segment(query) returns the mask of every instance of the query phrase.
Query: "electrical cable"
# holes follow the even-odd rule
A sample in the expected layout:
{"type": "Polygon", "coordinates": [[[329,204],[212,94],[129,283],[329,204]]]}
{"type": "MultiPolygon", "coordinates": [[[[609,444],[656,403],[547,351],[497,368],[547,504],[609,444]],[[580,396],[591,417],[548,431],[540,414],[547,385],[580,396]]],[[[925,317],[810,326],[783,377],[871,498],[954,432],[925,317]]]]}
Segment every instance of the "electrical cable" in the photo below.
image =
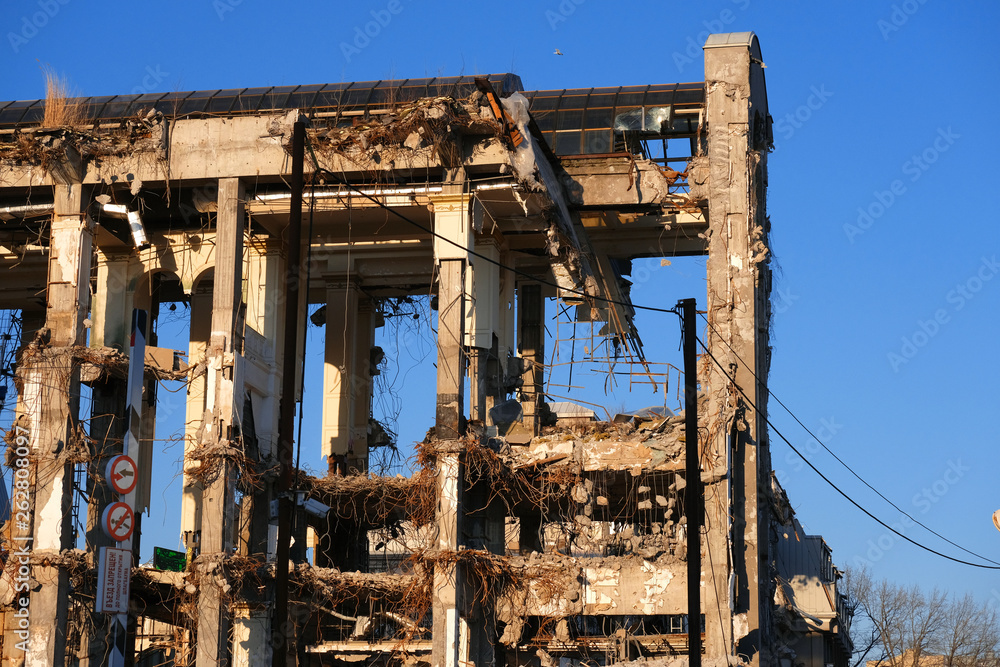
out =
{"type": "MultiPolygon", "coordinates": [[[[355,186],[339,178],[337,174],[320,166],[310,143],[308,147],[317,170],[332,177],[337,184],[355,192],[400,219],[430,235],[465,251],[470,255],[483,260],[500,268],[521,276],[566,292],[605,303],[653,312],[679,314],[676,308],[666,309],[619,301],[599,296],[592,296],[581,290],[561,287],[556,283],[542,279],[512,267],[507,266],[498,261],[467,248],[458,243],[439,234],[402,214],[355,186]]],[[[1000,563],[995,566],[988,566],[958,559],[934,550],[911,539],[887,525],[852,499],[823,474],[791,444],[765,416],[766,421],[773,431],[823,479],[855,506],[874,520],[902,538],[925,550],[950,560],[975,567],[1000,570],[1000,563]]],[[[961,550],[991,563],[995,562],[960,546],[937,533],[912,517],[882,495],[852,470],[834,454],[836,459],[881,497],[906,516],[930,532],[961,550]]],[[[735,385],[744,397],[756,411],[756,407],[745,394],[739,385],[735,385]]],[[[790,410],[768,389],[768,393],[791,414],[790,410]]],[[[709,353],[713,360],[727,376],[735,383],[718,361],[709,353]]],[[[830,450],[817,438],[820,443],[825,449],[830,450]]],[[[793,418],[806,428],[793,414],[793,418]]],[[[713,331],[717,331],[709,324],[713,331]]],[[[728,347],[728,342],[724,340],[728,347]]]]}
{"type": "MultiPolygon", "coordinates": [[[[822,473],[776,428],[766,416],[762,415],[770,428],[823,480],[853,505],[869,517],[896,535],[916,546],[935,555],[957,563],[990,570],[1000,570],[1000,566],[993,566],[975,563],[950,556],[918,542],[887,524],[857,502],[822,473]]],[[[730,381],[743,397],[751,408],[760,415],[759,410],[743,389],[709,350],[703,341],[699,340],[706,352],[719,369],[730,381]]]]}
{"type": "MultiPolygon", "coordinates": [[[[313,224],[313,214],[315,203],[315,196],[310,196],[310,202],[307,251],[306,258],[306,275],[304,284],[307,293],[311,275],[311,259],[313,224]]],[[[297,442],[295,468],[297,473],[300,471],[302,440],[302,430],[304,418],[304,400],[299,399],[299,416],[297,428],[297,442]]],[[[308,336],[307,332],[308,326],[304,323],[302,337],[302,349],[303,359],[305,359],[308,336]]],[[[299,395],[304,397],[305,371],[303,367],[300,380],[299,395]]],[[[297,490],[300,476],[296,474],[292,484],[292,489],[297,490]]],[[[312,195],[315,190],[315,184],[311,183],[312,195]]],[[[288,310],[292,305],[288,303],[288,310]]],[[[295,304],[296,311],[299,305],[295,304]]]]}
{"type": "MultiPolygon", "coordinates": [[[[856,478],[896,510],[909,519],[932,534],[960,550],[985,561],[1000,566],[1000,563],[963,547],[942,535],[913,517],[884,495],[876,488],[856,472],[824,443],[774,394],[768,386],[768,394],[826,451],[856,478]]],[[[710,323],[705,315],[701,314],[706,323],[751,374],[759,384],[759,379],[747,363],[738,354],[715,327],[710,323]]]]}
{"type": "Polygon", "coordinates": [[[556,283],[504,264],[499,261],[468,248],[454,241],[411,219],[352,184],[343,180],[335,173],[320,166],[314,152],[311,144],[306,144],[317,171],[332,177],[337,184],[357,193],[388,212],[396,216],[405,222],[438,239],[450,244],[479,259],[520,276],[541,284],[556,288],[563,292],[576,295],[604,303],[653,312],[678,314],[676,308],[669,309],[640,305],[588,294],[584,290],[562,287],[556,283]]]}

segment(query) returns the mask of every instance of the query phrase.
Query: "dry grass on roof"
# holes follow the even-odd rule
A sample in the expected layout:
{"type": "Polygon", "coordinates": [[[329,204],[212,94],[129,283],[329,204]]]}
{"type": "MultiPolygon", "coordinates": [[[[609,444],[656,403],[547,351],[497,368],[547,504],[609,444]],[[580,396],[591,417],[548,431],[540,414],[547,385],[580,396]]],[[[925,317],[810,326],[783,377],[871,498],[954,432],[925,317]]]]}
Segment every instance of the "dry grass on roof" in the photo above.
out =
{"type": "Polygon", "coordinates": [[[77,128],[85,124],[86,118],[86,111],[83,105],[72,98],[67,80],[63,77],[58,76],[52,68],[46,66],[43,70],[45,79],[46,91],[44,114],[41,127],[50,128],[64,127],[77,128]]]}

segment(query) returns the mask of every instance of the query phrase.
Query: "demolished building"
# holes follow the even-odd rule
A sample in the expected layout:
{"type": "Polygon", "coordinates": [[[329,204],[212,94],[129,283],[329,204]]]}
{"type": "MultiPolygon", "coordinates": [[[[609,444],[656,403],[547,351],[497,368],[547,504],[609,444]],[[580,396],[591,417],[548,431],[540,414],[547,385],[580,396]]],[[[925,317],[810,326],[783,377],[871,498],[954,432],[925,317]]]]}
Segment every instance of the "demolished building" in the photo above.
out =
{"type": "MultiPolygon", "coordinates": [[[[502,75],[102,97],[76,101],[85,112],[73,125],[49,126],[45,101],[0,103],[0,308],[19,312],[22,348],[16,363],[17,410],[8,438],[8,465],[17,472],[6,541],[3,664],[96,664],[112,653],[181,665],[269,665],[275,653],[308,665],[604,665],[641,660],[688,660],[684,443],[697,437],[704,495],[700,620],[704,659],[714,664],[819,664],[794,652],[795,624],[778,625],[782,598],[775,562],[781,519],[772,478],[766,423],[771,281],[766,189],[771,134],[760,48],[752,32],[709,37],[704,82],[525,92],[518,76],[502,75]],[[554,298],[580,321],[597,322],[623,355],[644,362],[626,277],[630,259],[706,255],[707,294],[697,436],[686,433],[683,415],[545,428],[545,302],[554,298]],[[124,543],[101,529],[116,498],[106,463],[124,449],[137,463],[134,514],[148,510],[157,379],[182,379],[187,386],[181,531],[187,550],[181,571],[135,567],[125,601],[128,635],[114,634],[115,615],[94,610],[108,580],[97,577],[100,550],[124,543]],[[437,399],[432,431],[418,449],[419,470],[409,478],[374,475],[368,457],[389,435],[372,417],[376,330],[400,300],[432,293],[437,311],[437,399]],[[330,473],[313,477],[293,470],[281,424],[297,397],[301,345],[289,324],[323,303],[326,331],[321,444],[330,473]],[[157,347],[154,326],[161,304],[182,301],[190,307],[190,344],[185,357],[157,347]],[[678,140],[689,148],[676,156],[650,146],[678,140]],[[281,554],[282,530],[294,536],[288,568],[281,554]],[[80,413],[81,385],[92,391],[91,414],[80,413]],[[87,529],[78,541],[73,517],[87,529]]],[[[836,620],[808,631],[846,634],[849,623],[834,586],[836,620]]]]}

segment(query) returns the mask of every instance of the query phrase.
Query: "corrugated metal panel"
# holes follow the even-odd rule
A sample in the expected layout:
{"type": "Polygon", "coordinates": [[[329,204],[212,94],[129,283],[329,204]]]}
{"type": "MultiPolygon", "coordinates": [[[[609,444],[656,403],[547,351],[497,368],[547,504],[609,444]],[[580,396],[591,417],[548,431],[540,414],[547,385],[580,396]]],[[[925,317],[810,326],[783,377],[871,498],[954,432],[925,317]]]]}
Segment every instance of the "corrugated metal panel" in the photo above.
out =
{"type": "Polygon", "coordinates": [[[531,112],[544,138],[558,155],[592,155],[612,152],[617,141],[622,136],[621,119],[633,116],[643,121],[653,109],[670,107],[673,113],[669,126],[647,128],[640,122],[634,131],[648,137],[690,136],[697,131],[698,111],[704,106],[704,82],[636,86],[530,91],[523,93],[529,99],[531,112]]]}
{"type": "MultiPolygon", "coordinates": [[[[411,101],[425,97],[449,96],[459,98],[467,97],[477,90],[474,76],[411,79],[218,90],[75,98],[74,102],[85,105],[88,119],[104,123],[120,121],[152,108],[171,116],[233,115],[298,108],[313,114],[338,110],[368,111],[411,101]]],[[[0,102],[0,128],[11,128],[40,122],[44,107],[44,99],[12,102],[0,102]]],[[[505,96],[523,90],[520,77],[509,73],[485,75],[500,95],[505,96]]]]}

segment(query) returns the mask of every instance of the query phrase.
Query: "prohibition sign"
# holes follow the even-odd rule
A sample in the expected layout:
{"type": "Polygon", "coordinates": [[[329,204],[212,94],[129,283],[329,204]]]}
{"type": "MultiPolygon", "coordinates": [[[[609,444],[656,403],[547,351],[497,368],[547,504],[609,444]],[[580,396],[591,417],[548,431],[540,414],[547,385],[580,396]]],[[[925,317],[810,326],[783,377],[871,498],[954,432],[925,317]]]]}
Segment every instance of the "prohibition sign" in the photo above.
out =
{"type": "Polygon", "coordinates": [[[133,512],[130,506],[123,502],[115,502],[107,507],[102,516],[102,527],[106,535],[117,542],[121,542],[129,539],[133,532],[135,525],[133,512]]]}
{"type": "Polygon", "coordinates": [[[112,488],[119,494],[124,495],[129,493],[136,487],[137,479],[137,468],[136,464],[132,458],[123,454],[112,457],[106,468],[106,478],[109,482],[112,488]]]}

